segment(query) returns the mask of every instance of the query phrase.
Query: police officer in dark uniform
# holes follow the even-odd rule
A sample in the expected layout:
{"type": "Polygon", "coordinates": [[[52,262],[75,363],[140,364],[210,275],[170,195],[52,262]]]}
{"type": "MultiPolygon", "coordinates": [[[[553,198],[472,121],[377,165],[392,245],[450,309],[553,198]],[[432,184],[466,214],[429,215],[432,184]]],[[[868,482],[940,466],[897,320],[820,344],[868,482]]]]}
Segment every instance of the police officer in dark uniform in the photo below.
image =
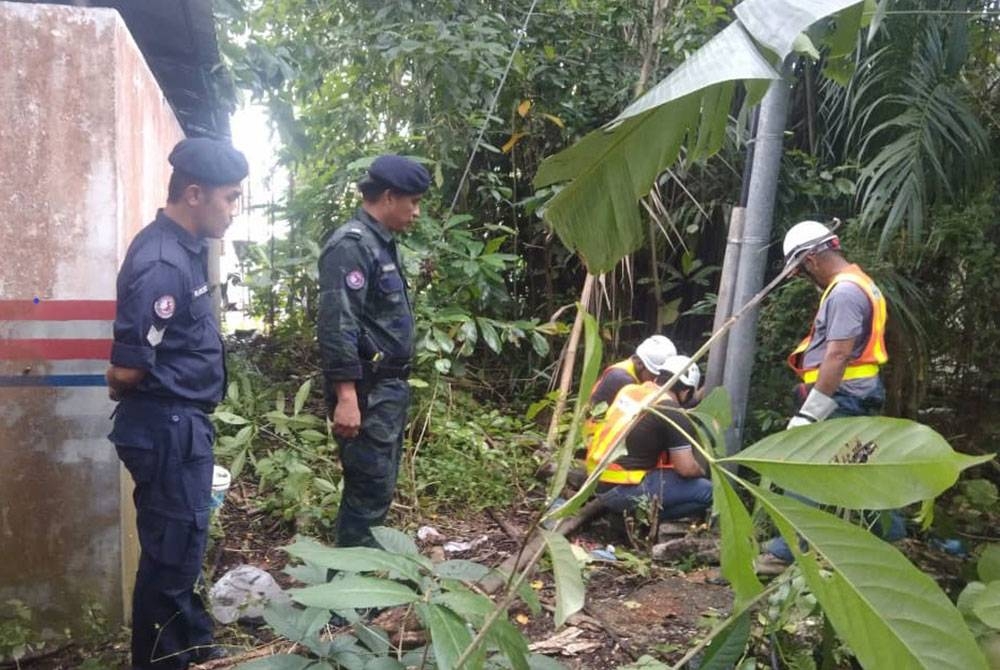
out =
{"type": "Polygon", "coordinates": [[[184,669],[191,663],[225,655],[220,648],[213,647],[212,622],[194,588],[199,577],[207,540],[213,466],[213,428],[208,416],[223,397],[225,382],[222,338],[212,309],[213,293],[208,284],[206,238],[222,238],[235,213],[248,167],[245,157],[226,142],[197,137],[179,142],[168,157],[173,168],[166,207],[133,239],[117,278],[117,305],[112,352],[106,376],[111,399],[119,401],[110,438],[135,483],[134,497],[141,554],[133,598],[131,653],[133,669],[184,669]]]}
{"type": "Polygon", "coordinates": [[[375,546],[370,528],[383,523],[395,491],[409,400],[408,378],[414,343],[413,315],[394,234],[408,229],[420,212],[419,203],[431,180],[426,168],[411,160],[397,155],[383,155],[373,161],[366,177],[358,183],[364,201],[356,216],[334,232],[324,248],[319,262],[320,296],[318,331],[331,430],[338,438],[345,482],[336,528],[338,546],[375,546]]]}

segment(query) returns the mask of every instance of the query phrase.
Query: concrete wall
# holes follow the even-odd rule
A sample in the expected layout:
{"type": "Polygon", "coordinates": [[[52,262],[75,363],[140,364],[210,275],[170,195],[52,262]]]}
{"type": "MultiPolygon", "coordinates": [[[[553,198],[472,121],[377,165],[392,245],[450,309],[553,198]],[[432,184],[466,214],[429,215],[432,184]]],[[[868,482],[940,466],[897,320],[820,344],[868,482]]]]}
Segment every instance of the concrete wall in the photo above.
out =
{"type": "Polygon", "coordinates": [[[0,213],[0,602],[17,597],[30,605],[45,628],[56,632],[79,625],[85,603],[99,603],[114,621],[126,614],[136,555],[130,483],[107,439],[112,408],[103,384],[114,313],[116,272],[131,238],[165,201],[169,149],[183,136],[180,127],[120,17],[112,10],[0,2],[0,213]]]}

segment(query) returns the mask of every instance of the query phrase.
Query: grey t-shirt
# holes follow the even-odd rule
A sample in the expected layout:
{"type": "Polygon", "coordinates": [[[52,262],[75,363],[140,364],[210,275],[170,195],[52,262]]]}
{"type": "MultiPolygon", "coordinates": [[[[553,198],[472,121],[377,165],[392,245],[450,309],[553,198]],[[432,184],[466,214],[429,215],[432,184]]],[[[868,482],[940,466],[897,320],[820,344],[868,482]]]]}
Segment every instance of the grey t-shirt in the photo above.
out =
{"type": "MultiPolygon", "coordinates": [[[[873,318],[871,302],[863,290],[851,281],[841,281],[835,285],[818,311],[815,321],[815,328],[812,341],[802,356],[803,368],[817,368],[825,356],[827,341],[854,339],[853,359],[861,354],[870,336],[873,318]]],[[[864,378],[841,382],[839,390],[853,396],[865,396],[877,386],[877,378],[864,378]]]]}

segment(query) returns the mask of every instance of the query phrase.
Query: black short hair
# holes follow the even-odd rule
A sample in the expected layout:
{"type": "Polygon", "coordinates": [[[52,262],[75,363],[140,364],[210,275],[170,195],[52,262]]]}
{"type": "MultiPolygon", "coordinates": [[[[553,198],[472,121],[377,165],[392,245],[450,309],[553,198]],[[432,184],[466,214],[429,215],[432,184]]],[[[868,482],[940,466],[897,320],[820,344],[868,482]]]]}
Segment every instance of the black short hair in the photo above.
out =
{"type": "Polygon", "coordinates": [[[173,204],[179,202],[183,196],[184,192],[188,186],[196,184],[201,185],[196,178],[189,174],[178,170],[174,170],[169,180],[168,189],[167,202],[173,204]]]}
{"type": "Polygon", "coordinates": [[[368,176],[357,183],[357,185],[365,202],[373,203],[377,201],[384,192],[389,191],[395,196],[411,195],[392,187],[387,183],[381,180],[368,176]]]}

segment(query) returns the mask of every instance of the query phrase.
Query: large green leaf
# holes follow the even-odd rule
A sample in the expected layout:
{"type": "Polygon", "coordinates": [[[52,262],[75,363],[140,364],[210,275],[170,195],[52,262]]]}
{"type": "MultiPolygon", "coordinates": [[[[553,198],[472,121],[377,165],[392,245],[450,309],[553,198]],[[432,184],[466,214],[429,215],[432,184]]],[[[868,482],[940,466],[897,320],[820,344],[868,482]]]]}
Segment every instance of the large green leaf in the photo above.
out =
{"type": "Polygon", "coordinates": [[[933,580],[910,563],[898,550],[866,531],[834,516],[790,498],[767,491],[743,481],[744,486],[759,498],[794,552],[808,584],[840,637],[848,644],[864,667],[873,669],[986,670],[986,662],[960,614],[933,580]],[[806,553],[799,549],[796,535],[801,536],[812,549],[806,553]]]}
{"type": "Polygon", "coordinates": [[[420,561],[429,567],[431,562],[420,554],[417,546],[413,539],[408,535],[394,528],[383,526],[378,526],[371,529],[372,534],[378,543],[386,550],[392,553],[411,556],[420,561]]]}
{"type": "Polygon", "coordinates": [[[985,589],[978,595],[972,607],[972,611],[982,622],[995,629],[1000,629],[1000,581],[994,581],[985,585],[985,589]]]}
{"type": "Polygon", "coordinates": [[[445,606],[457,614],[462,618],[476,626],[482,626],[485,619],[493,610],[494,604],[488,597],[468,590],[454,590],[434,595],[431,601],[433,604],[445,606]]]}
{"type": "Polygon", "coordinates": [[[836,18],[836,28],[823,40],[829,47],[829,57],[834,59],[852,56],[857,42],[859,29],[867,25],[865,18],[865,12],[868,5],[874,3],[869,0],[859,2],[841,11],[836,18]]]}
{"type": "MultiPolygon", "coordinates": [[[[694,128],[700,115],[701,93],[692,94],[625,121],[613,131],[595,130],[566,150],[545,160],[539,168],[534,182],[536,187],[572,179],[545,207],[544,217],[568,249],[579,251],[592,274],[611,270],[621,257],[639,248],[644,240],[644,231],[637,204],[639,199],[648,193],[656,176],[676,159],[682,143],[690,128],[694,128]]],[[[726,114],[729,110],[706,110],[710,113],[726,114]]]]}
{"type": "Polygon", "coordinates": [[[327,584],[288,590],[295,602],[311,607],[320,607],[335,610],[367,608],[372,607],[389,607],[411,603],[419,600],[420,596],[405,585],[393,581],[358,575],[348,575],[341,578],[337,578],[327,584]]]}
{"type": "Polygon", "coordinates": [[[852,5],[859,4],[861,0],[745,0],[734,8],[734,12],[745,29],[759,42],[766,46],[783,59],[793,51],[793,44],[800,34],[820,19],[834,14],[852,5]]]}
{"type": "Polygon", "coordinates": [[[523,634],[509,621],[504,618],[496,621],[489,634],[489,640],[497,646],[510,662],[511,666],[514,670],[530,670],[528,645],[523,634]]]}
{"type": "Polygon", "coordinates": [[[327,547],[312,539],[301,537],[297,537],[294,543],[285,548],[286,552],[309,563],[323,568],[362,573],[380,571],[390,571],[415,581],[420,579],[420,565],[410,557],[389,553],[383,550],[366,547],[333,548],[327,547]]]}
{"type": "Polygon", "coordinates": [[[784,488],[804,494],[821,503],[851,508],[892,509],[936,496],[954,484],[962,470],[989,460],[992,456],[972,457],[955,452],[941,436],[929,427],[908,420],[877,417],[860,417],[830,420],[772,434],[739,454],[719,461],[745,466],[769,478],[784,488]],[[835,462],[859,458],[866,449],[875,449],[864,463],[835,462]]]}
{"type": "Polygon", "coordinates": [[[753,569],[753,561],[758,553],[750,515],[720,467],[712,465],[713,498],[714,506],[719,515],[719,523],[721,540],[720,553],[722,575],[731,582],[736,598],[737,608],[761,592],[763,588],[753,569]]]}
{"type": "Polygon", "coordinates": [[[707,648],[698,670],[729,670],[736,667],[737,663],[743,655],[750,637],[750,617],[748,613],[744,612],[732,619],[726,627],[715,636],[707,648]]]}
{"type": "Polygon", "coordinates": [[[568,541],[561,535],[543,530],[543,536],[550,553],[556,590],[556,601],[555,624],[557,628],[562,626],[569,617],[582,609],[585,603],[585,591],[580,566],[575,557],[568,541]]]}
{"type": "Polygon", "coordinates": [[[690,56],[668,76],[627,107],[612,123],[616,124],[644,113],[649,110],[719,83],[741,80],[773,80],[781,78],[778,73],[756,47],[744,28],[739,22],[734,22],[716,35],[690,56]]]}
{"type": "Polygon", "coordinates": [[[732,421],[731,398],[725,387],[717,386],[690,412],[697,417],[709,423],[713,424],[716,431],[723,431],[731,425],[732,421]]]}
{"type": "Polygon", "coordinates": [[[452,559],[434,565],[433,572],[438,576],[447,579],[453,579],[470,582],[475,582],[484,579],[491,571],[491,569],[478,563],[464,559],[452,559]]]}
{"type": "Polygon", "coordinates": [[[603,346],[600,334],[599,325],[595,317],[587,311],[587,307],[583,305],[578,305],[578,309],[584,309],[584,355],[578,394],[585,403],[589,397],[594,384],[601,371],[601,364],[603,353],[603,346]]]}
{"type": "Polygon", "coordinates": [[[536,188],[570,181],[547,205],[543,215],[568,249],[579,252],[592,274],[609,271],[622,257],[641,247],[645,232],[638,210],[638,200],[647,194],[657,176],[677,159],[681,145],[686,139],[690,157],[697,159],[712,155],[721,145],[736,81],[742,82],[749,92],[744,105],[756,104],[763,90],[761,84],[781,77],[751,39],[751,35],[785,58],[796,38],[815,21],[855,4],[858,0],[811,0],[807,2],[788,0],[747,0],[734,8],[739,19],[719,33],[652,89],[625,109],[610,127],[594,131],[569,148],[543,161],[533,182],[536,188]]]}
{"type": "Polygon", "coordinates": [[[984,582],[1000,580],[1000,544],[992,543],[985,546],[979,558],[977,565],[977,570],[979,578],[984,582]]]}
{"type": "Polygon", "coordinates": [[[696,419],[695,426],[701,444],[715,453],[717,457],[725,457],[725,431],[732,424],[731,399],[725,387],[718,386],[693,409],[689,411],[689,415],[696,419]]]}
{"type": "Polygon", "coordinates": [[[302,642],[316,634],[330,619],[330,611],[325,608],[298,608],[287,602],[279,605],[272,602],[264,609],[263,616],[268,625],[279,635],[295,642],[302,642]]]}
{"type": "Polygon", "coordinates": [[[298,416],[303,408],[305,403],[308,398],[311,391],[312,383],[312,379],[307,379],[299,388],[295,394],[293,406],[293,415],[298,416]]]}
{"type": "MultiPolygon", "coordinates": [[[[471,633],[462,620],[449,609],[437,605],[420,603],[415,607],[420,619],[430,631],[436,664],[439,670],[452,670],[461,654],[472,642],[471,633]]],[[[479,667],[481,660],[478,665],[471,662],[467,667],[479,667]]]]}

